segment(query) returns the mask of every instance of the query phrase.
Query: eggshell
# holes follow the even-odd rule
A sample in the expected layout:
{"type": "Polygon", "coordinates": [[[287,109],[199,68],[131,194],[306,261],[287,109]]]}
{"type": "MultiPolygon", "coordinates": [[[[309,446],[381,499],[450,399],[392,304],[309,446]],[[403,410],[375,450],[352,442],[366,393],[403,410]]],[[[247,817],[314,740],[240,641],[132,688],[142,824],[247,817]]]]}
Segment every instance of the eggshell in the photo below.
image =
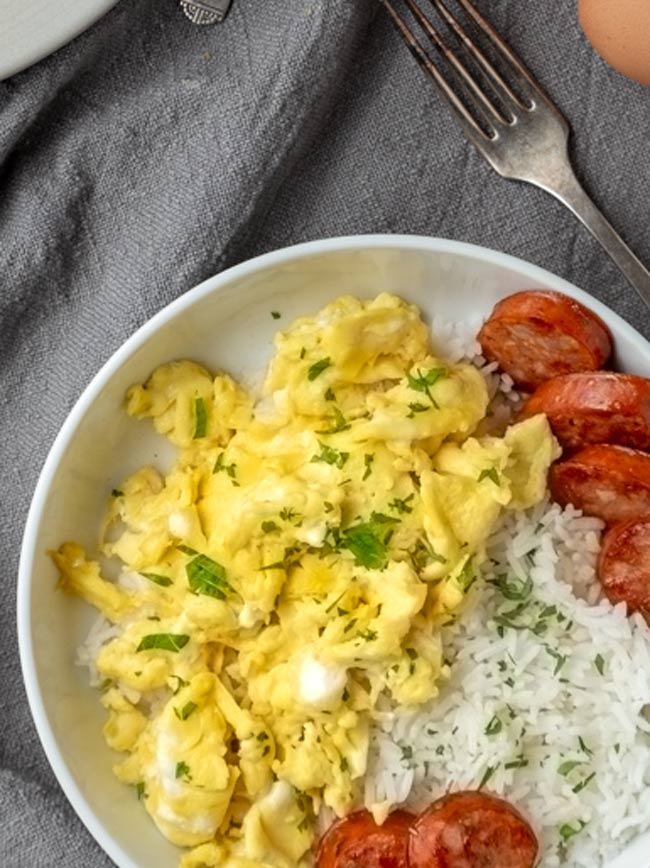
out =
{"type": "Polygon", "coordinates": [[[579,18],[585,34],[597,52],[615,69],[639,83],[650,86],[650,0],[579,0],[579,18]]]}

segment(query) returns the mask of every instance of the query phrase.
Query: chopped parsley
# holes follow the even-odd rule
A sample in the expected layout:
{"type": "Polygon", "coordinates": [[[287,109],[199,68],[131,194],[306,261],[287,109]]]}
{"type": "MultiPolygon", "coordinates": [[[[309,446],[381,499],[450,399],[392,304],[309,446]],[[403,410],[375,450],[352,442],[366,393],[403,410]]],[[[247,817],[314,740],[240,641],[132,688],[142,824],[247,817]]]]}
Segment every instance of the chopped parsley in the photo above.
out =
{"type": "Polygon", "coordinates": [[[367,642],[375,641],[378,635],[376,631],[368,628],[364,631],[358,634],[360,638],[367,642]]]}
{"type": "Polygon", "coordinates": [[[163,650],[177,653],[188,644],[190,637],[185,634],[159,633],[146,635],[142,638],[136,650],[138,652],[146,650],[163,650]]]}
{"type": "Polygon", "coordinates": [[[281,318],[281,314],[279,311],[273,310],[272,309],[271,314],[271,315],[274,320],[280,319],[281,318]]]}
{"type": "Polygon", "coordinates": [[[444,564],[448,560],[436,552],[427,539],[420,539],[408,552],[413,568],[417,571],[421,571],[429,565],[433,563],[439,563],[444,564]]]}
{"type": "Polygon", "coordinates": [[[355,561],[358,565],[371,569],[382,569],[386,566],[388,559],[388,543],[392,534],[392,525],[399,523],[398,519],[380,513],[372,512],[369,521],[352,526],[342,532],[340,546],[347,549],[354,555],[355,561]]]}
{"type": "Polygon", "coordinates": [[[287,571],[293,566],[297,564],[302,556],[303,552],[302,548],[299,546],[291,546],[286,548],[285,548],[282,560],[260,567],[259,571],[282,569],[287,571]]]}
{"type": "Polygon", "coordinates": [[[185,705],[180,708],[176,707],[173,708],[175,716],[180,720],[183,721],[187,720],[191,715],[198,707],[196,703],[192,701],[188,701],[185,705]]]}
{"type": "Polygon", "coordinates": [[[334,609],[346,593],[346,591],[344,591],[325,609],[325,613],[328,614],[334,609]]]}
{"type": "MultiPolygon", "coordinates": [[[[493,621],[497,626],[497,631],[500,636],[504,635],[505,629],[510,629],[518,631],[529,631],[539,637],[545,634],[549,626],[549,619],[557,616],[558,612],[556,605],[544,606],[540,611],[538,603],[531,607],[525,602],[521,602],[513,608],[494,617],[493,621]]],[[[548,653],[556,660],[556,664],[561,664],[556,670],[556,674],[564,663],[563,655],[558,656],[547,647],[548,653]]],[[[522,590],[522,597],[526,594],[528,589],[524,583],[522,590]]]]}
{"type": "Polygon", "coordinates": [[[124,496],[124,492],[121,490],[113,488],[111,492],[111,497],[116,498],[124,496]]]}
{"type": "Polygon", "coordinates": [[[589,755],[593,755],[593,751],[587,746],[581,736],[579,736],[578,739],[579,744],[580,748],[585,754],[589,755]]]}
{"type": "Polygon", "coordinates": [[[203,398],[200,397],[195,399],[194,404],[194,424],[193,439],[205,438],[207,431],[208,419],[206,406],[203,398]]]}
{"type": "Polygon", "coordinates": [[[605,665],[605,661],[601,654],[597,654],[595,658],[594,663],[598,672],[602,676],[604,673],[605,665]]]}
{"type": "Polygon", "coordinates": [[[225,568],[217,562],[205,555],[201,554],[190,561],[186,566],[189,587],[194,594],[200,594],[223,600],[233,591],[232,587],[227,580],[225,568]]]}
{"type": "Polygon", "coordinates": [[[361,481],[364,481],[371,475],[372,471],[372,465],[374,461],[374,454],[364,454],[364,462],[365,470],[361,481]]]}
{"type": "Polygon", "coordinates": [[[485,735],[492,736],[498,734],[502,729],[502,722],[498,716],[494,715],[487,725],[485,729],[485,735]]]}
{"type": "Polygon", "coordinates": [[[300,515],[296,511],[291,508],[283,507],[279,514],[280,518],[284,521],[290,521],[293,519],[298,517],[300,515]]]}
{"type": "Polygon", "coordinates": [[[500,484],[498,471],[494,467],[482,470],[478,478],[478,482],[481,482],[485,479],[490,479],[494,484],[498,486],[500,484]]]}
{"type": "Polygon", "coordinates": [[[324,394],[324,397],[326,401],[334,401],[336,400],[335,395],[332,389],[328,387],[324,394]]]}
{"type": "Polygon", "coordinates": [[[374,523],[368,522],[351,527],[344,531],[342,541],[343,545],[354,555],[356,563],[369,569],[380,569],[386,566],[387,560],[387,547],[381,538],[374,523]]]}
{"type": "Polygon", "coordinates": [[[586,824],[584,821],[580,820],[578,823],[578,829],[567,823],[559,827],[559,834],[563,841],[566,842],[579,833],[585,828],[586,824]]]}
{"type": "Polygon", "coordinates": [[[411,502],[414,498],[414,493],[404,499],[396,498],[388,504],[388,508],[393,510],[400,514],[408,514],[412,513],[413,509],[411,502]]]}
{"type": "Polygon", "coordinates": [[[584,764],[584,761],[569,760],[560,764],[557,770],[558,774],[564,777],[568,775],[576,768],[584,764]]]}
{"type": "Polygon", "coordinates": [[[213,468],[213,474],[224,472],[231,480],[233,485],[239,487],[239,484],[236,477],[237,465],[234,463],[226,464],[225,459],[225,452],[222,452],[218,457],[213,468]]]}
{"type": "Polygon", "coordinates": [[[262,522],[261,527],[263,533],[267,534],[272,533],[276,533],[280,531],[279,526],[273,521],[269,520],[262,522]]]}
{"type": "Polygon", "coordinates": [[[529,761],[522,756],[520,756],[515,759],[507,763],[505,763],[504,768],[507,770],[528,767],[529,761]]]}
{"type": "Polygon", "coordinates": [[[509,582],[507,575],[503,574],[496,577],[491,583],[497,587],[505,598],[512,601],[522,601],[527,599],[531,594],[533,587],[532,579],[529,577],[524,581],[517,579],[509,582]]]}
{"type": "Polygon", "coordinates": [[[312,457],[311,463],[323,462],[337,467],[341,470],[349,458],[349,453],[347,452],[339,451],[319,441],[319,444],[321,448],[321,453],[312,457]]]}
{"type": "Polygon", "coordinates": [[[498,626],[515,630],[523,630],[527,629],[525,625],[516,622],[513,619],[519,616],[526,607],[524,604],[520,604],[513,609],[502,613],[494,617],[494,621],[498,626]]]}
{"type": "Polygon", "coordinates": [[[425,412],[429,410],[430,406],[417,402],[408,403],[408,407],[411,412],[408,414],[408,418],[414,418],[415,414],[425,412]]]}
{"type": "Polygon", "coordinates": [[[166,576],[159,574],[146,572],[142,572],[139,574],[146,578],[152,582],[162,587],[170,587],[173,583],[172,579],[166,576]]]}
{"type": "Polygon", "coordinates": [[[332,365],[331,359],[328,357],[321,359],[310,366],[307,375],[309,381],[314,381],[328,368],[332,365]]]}
{"type": "Polygon", "coordinates": [[[180,778],[190,782],[192,777],[190,771],[190,767],[183,761],[181,761],[176,764],[175,775],[176,780],[180,778]]]}
{"type": "MultiPolygon", "coordinates": [[[[429,370],[425,370],[417,369],[415,375],[409,374],[407,376],[408,385],[412,390],[426,394],[427,397],[434,408],[439,409],[439,406],[433,397],[430,390],[438,380],[447,376],[447,370],[444,368],[434,368],[429,370]]],[[[412,405],[408,405],[413,412],[422,412],[418,410],[416,411],[412,405]]]]}
{"type": "Polygon", "coordinates": [[[334,509],[334,507],[332,503],[328,501],[324,501],[323,506],[326,513],[331,513],[334,509]]]}
{"type": "Polygon", "coordinates": [[[316,433],[325,435],[338,433],[350,429],[351,425],[344,417],[340,409],[336,405],[333,408],[333,414],[328,421],[329,421],[329,427],[318,431],[316,433]]]}
{"type": "Polygon", "coordinates": [[[138,800],[149,797],[147,791],[146,793],[145,781],[140,781],[135,784],[135,787],[138,800]]]}
{"type": "Polygon", "coordinates": [[[478,786],[479,791],[486,785],[497,769],[498,765],[496,766],[488,766],[478,786]]]}
{"type": "Polygon", "coordinates": [[[371,514],[371,520],[376,523],[380,525],[390,525],[399,524],[399,519],[392,516],[389,516],[383,513],[373,512],[371,514]]]}
{"type": "Polygon", "coordinates": [[[467,592],[474,583],[477,577],[472,560],[470,558],[464,565],[460,573],[457,577],[457,581],[464,593],[467,592]]]}
{"type": "Polygon", "coordinates": [[[589,784],[596,776],[596,772],[593,772],[572,788],[573,793],[578,793],[585,789],[589,784]]]}
{"type": "Polygon", "coordinates": [[[173,675],[169,677],[176,679],[177,683],[176,687],[173,691],[173,695],[177,694],[181,688],[187,686],[189,682],[177,675],[173,675]]]}
{"type": "Polygon", "coordinates": [[[561,654],[555,651],[551,648],[549,646],[545,646],[545,649],[550,656],[556,661],[553,673],[554,676],[558,674],[568,659],[566,655],[561,654]]]}

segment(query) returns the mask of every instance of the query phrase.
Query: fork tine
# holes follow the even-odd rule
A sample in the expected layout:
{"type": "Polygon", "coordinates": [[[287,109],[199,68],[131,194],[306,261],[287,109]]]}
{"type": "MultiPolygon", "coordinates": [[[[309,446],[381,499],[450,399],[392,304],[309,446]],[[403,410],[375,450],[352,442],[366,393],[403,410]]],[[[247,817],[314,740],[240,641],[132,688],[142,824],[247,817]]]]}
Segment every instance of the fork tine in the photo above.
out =
{"type": "Polygon", "coordinates": [[[486,119],[486,125],[491,135],[484,132],[463,104],[432,61],[412,31],[394,7],[392,0],[380,0],[389,14],[395,26],[420,66],[431,79],[443,97],[447,99],[453,112],[470,140],[480,147],[497,134],[486,119]]]}
{"type": "MultiPolygon", "coordinates": [[[[500,36],[496,30],[479,11],[470,0],[457,0],[460,4],[479,27],[507,60],[517,75],[518,83],[531,99],[534,105],[536,99],[548,102],[548,99],[535,79],[500,36]]],[[[502,86],[506,88],[517,104],[525,108],[531,107],[522,104],[521,100],[512,93],[499,74],[483,55],[486,65],[486,69],[490,66],[490,72],[502,86]]],[[[452,26],[453,17],[446,7],[444,12],[441,7],[445,6],[442,0],[432,0],[452,26]]],[[[482,53],[474,46],[477,52],[476,57],[482,53]]],[[[468,48],[474,43],[467,37],[470,44],[468,48]]],[[[458,26],[462,32],[462,27],[458,26]]]]}
{"type": "Polygon", "coordinates": [[[475,79],[461,62],[456,55],[443,40],[439,32],[427,17],[415,0],[404,0],[416,19],[430,38],[438,50],[449,64],[460,79],[462,84],[470,91],[469,96],[474,96],[479,99],[484,108],[498,121],[502,123],[510,123],[511,119],[504,116],[487,96],[475,79]]]}
{"type": "MultiPolygon", "coordinates": [[[[486,56],[471,38],[443,0],[429,0],[452,29],[470,54],[474,57],[481,69],[497,90],[522,109],[529,109],[514,92],[486,56]]],[[[491,29],[490,39],[494,41],[499,40],[498,47],[509,51],[496,32],[490,26],[484,18],[483,23],[491,29]]],[[[466,4],[462,0],[458,1],[466,8],[466,4]]]]}

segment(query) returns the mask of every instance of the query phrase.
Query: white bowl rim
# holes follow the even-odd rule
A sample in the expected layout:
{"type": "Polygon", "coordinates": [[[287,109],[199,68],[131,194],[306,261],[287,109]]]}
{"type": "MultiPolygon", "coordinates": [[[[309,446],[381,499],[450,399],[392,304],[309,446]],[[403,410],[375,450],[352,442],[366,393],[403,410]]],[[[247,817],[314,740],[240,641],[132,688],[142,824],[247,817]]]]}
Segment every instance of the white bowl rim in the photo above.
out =
{"type": "Polygon", "coordinates": [[[129,857],[115,839],[105,831],[101,822],[90,808],[63,759],[47,715],[38,687],[30,618],[31,579],[36,551],[37,531],[55,472],[80,422],[91,405],[111,378],[136,350],[164,324],[205,296],[216,292],[231,282],[267,267],[321,254],[378,249],[395,249],[452,254],[518,271],[530,279],[531,288],[539,285],[565,293],[586,304],[607,323],[613,323],[642,354],[649,355],[649,343],[629,324],[603,303],[571,283],[540,267],[514,256],[481,246],[446,239],[412,235],[370,234],[338,237],[301,243],[266,253],[229,268],[203,281],[164,307],[126,340],[102,366],[83,391],[64,422],[51,447],[40,473],[29,510],[22,541],[17,584],[17,614],[18,646],[24,683],[30,709],[43,750],[62,789],[76,813],[101,848],[121,868],[143,868],[129,857]]]}

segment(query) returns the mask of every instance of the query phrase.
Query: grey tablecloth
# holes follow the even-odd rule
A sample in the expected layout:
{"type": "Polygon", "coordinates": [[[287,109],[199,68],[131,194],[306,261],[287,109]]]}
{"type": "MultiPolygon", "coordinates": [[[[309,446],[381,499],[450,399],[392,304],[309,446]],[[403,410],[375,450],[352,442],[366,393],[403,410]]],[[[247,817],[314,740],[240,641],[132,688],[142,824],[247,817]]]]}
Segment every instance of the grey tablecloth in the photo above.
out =
{"type": "MultiPolygon", "coordinates": [[[[466,142],[373,0],[236,0],[224,26],[196,29],[182,17],[173,0],[124,0],[93,29],[36,67],[0,84],[0,537],[0,864],[6,868],[105,866],[110,864],[76,818],[47,765],[29,715],[19,669],[14,622],[16,572],[22,528],[39,469],[60,424],[91,376],[129,334],[161,307],[208,275],[262,251],[307,239],[372,231],[440,235],[492,246],[540,264],[594,292],[650,337],[649,316],[597,245],[558,204],[538,190],[498,179],[466,142]]],[[[591,52],[577,25],[574,3],[563,0],[484,0],[481,5],[524,57],[573,124],[575,159],[585,182],[638,253],[650,263],[650,170],[650,92],[613,73],[591,52]]]]}

